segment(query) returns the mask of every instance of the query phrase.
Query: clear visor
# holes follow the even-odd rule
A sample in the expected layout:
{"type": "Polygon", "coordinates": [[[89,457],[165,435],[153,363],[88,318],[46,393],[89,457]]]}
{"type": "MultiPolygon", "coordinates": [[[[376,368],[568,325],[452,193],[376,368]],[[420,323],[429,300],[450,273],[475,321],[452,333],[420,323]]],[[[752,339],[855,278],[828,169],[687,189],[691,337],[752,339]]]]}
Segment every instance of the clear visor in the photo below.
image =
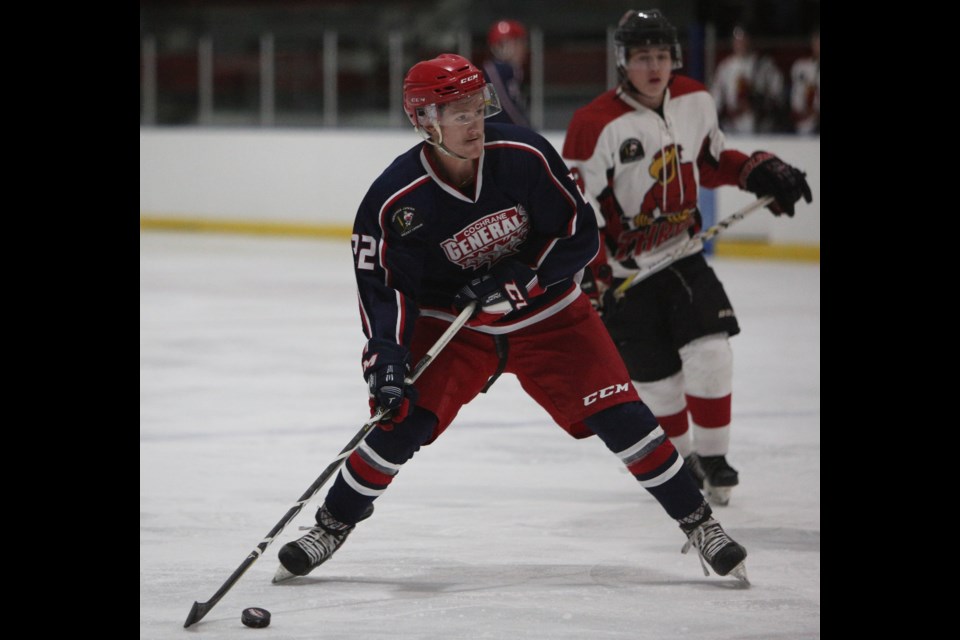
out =
{"type": "Polygon", "coordinates": [[[432,104],[422,108],[421,124],[448,127],[463,127],[468,126],[500,112],[501,108],[498,97],[492,86],[486,84],[484,87],[456,101],[441,105],[432,104]]]}

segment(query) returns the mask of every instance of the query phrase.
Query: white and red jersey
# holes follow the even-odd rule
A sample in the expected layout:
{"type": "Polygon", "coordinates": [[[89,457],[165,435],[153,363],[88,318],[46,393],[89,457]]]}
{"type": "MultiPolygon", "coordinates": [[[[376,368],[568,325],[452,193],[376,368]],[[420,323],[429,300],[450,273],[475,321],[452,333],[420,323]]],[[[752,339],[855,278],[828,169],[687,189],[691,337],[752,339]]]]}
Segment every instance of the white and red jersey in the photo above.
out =
{"type": "Polygon", "coordinates": [[[783,75],[770,58],[753,52],[743,55],[731,55],[721,61],[717,66],[712,86],[712,94],[717,104],[723,129],[732,134],[749,134],[767,131],[769,127],[770,109],[776,108],[783,103],[784,83],[783,75]]]}
{"type": "MultiPolygon", "coordinates": [[[[598,213],[611,266],[616,277],[625,277],[662,259],[663,255],[678,251],[701,226],[698,208],[698,186],[736,185],[746,156],[738,151],[724,150],[724,136],[719,128],[714,100],[702,84],[685,76],[673,76],[660,111],[643,106],[620,88],[606,92],[575,113],[567,131],[563,155],[587,197],[598,213]]],[[[701,243],[692,243],[678,258],[702,251],[701,243]]]]}
{"type": "Polygon", "coordinates": [[[806,134],[819,133],[820,107],[820,64],[818,59],[810,58],[804,58],[796,61],[791,68],[791,111],[797,133],[806,134]]]}

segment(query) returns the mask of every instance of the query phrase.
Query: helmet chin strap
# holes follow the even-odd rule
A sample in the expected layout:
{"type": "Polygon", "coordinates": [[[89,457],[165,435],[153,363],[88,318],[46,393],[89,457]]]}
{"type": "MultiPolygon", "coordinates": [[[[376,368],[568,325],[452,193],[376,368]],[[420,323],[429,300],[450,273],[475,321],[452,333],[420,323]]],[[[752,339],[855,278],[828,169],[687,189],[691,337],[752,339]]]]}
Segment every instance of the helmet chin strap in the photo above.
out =
{"type": "Polygon", "coordinates": [[[460,160],[469,161],[470,159],[460,155],[451,150],[440,142],[434,145],[440,152],[446,155],[460,160]]]}
{"type": "Polygon", "coordinates": [[[634,99],[642,102],[641,98],[648,98],[652,99],[652,97],[646,95],[639,91],[629,79],[625,72],[618,68],[618,71],[621,77],[620,85],[623,90],[634,99]]]}
{"type": "Polygon", "coordinates": [[[618,64],[617,69],[618,74],[620,81],[621,86],[630,93],[636,94],[640,93],[630,80],[626,72],[623,67],[618,64]]]}
{"type": "Polygon", "coordinates": [[[640,91],[634,86],[632,82],[627,79],[624,79],[622,86],[628,93],[638,95],[640,94],[640,91]]]}
{"type": "Polygon", "coordinates": [[[431,135],[422,127],[418,127],[417,130],[426,142],[434,147],[443,154],[456,159],[467,161],[470,159],[460,155],[453,151],[443,144],[443,135],[441,129],[438,127],[434,127],[439,139],[436,141],[433,140],[431,135]]]}

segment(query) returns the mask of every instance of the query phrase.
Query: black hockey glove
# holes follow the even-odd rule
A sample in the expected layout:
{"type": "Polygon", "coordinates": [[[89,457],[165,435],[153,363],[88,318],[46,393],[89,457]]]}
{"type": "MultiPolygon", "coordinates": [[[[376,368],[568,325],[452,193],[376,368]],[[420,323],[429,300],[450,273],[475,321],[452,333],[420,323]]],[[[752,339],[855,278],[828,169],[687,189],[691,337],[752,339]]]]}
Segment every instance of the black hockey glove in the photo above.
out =
{"type": "Polygon", "coordinates": [[[473,317],[484,324],[492,322],[513,311],[527,306],[531,298],[544,292],[540,286],[536,272],[520,262],[513,260],[504,260],[497,264],[487,273],[474,279],[457,293],[454,299],[454,306],[459,313],[475,299],[478,303],[473,317]]]}
{"type": "Polygon", "coordinates": [[[612,268],[607,264],[602,264],[596,265],[590,264],[584,269],[583,276],[580,285],[583,292],[589,297],[591,304],[596,311],[602,315],[604,311],[604,294],[610,287],[612,283],[612,268]]]}
{"type": "Polygon", "coordinates": [[[795,214],[794,205],[802,196],[807,203],[812,201],[811,190],[805,178],[805,173],[781,160],[774,155],[766,152],[759,151],[752,154],[741,170],[739,183],[742,189],[752,192],[760,196],[772,196],[776,199],[768,208],[776,215],[786,214],[791,217],[795,214]]]}
{"type": "Polygon", "coordinates": [[[362,361],[364,375],[369,389],[371,416],[380,408],[391,411],[378,425],[385,430],[391,430],[394,423],[402,422],[412,411],[418,397],[418,392],[413,386],[406,383],[406,377],[410,372],[410,353],[405,347],[391,341],[372,337],[368,342],[364,350],[362,361]]]}

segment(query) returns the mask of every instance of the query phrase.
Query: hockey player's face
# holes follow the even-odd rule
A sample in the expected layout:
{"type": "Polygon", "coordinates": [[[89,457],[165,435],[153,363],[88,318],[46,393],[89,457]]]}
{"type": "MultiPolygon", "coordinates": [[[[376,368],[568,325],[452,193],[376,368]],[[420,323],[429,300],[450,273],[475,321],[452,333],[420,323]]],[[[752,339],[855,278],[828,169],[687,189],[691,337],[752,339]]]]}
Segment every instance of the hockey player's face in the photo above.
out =
{"type": "Polygon", "coordinates": [[[630,50],[626,66],[626,74],[631,83],[640,93],[642,98],[661,99],[669,81],[672,71],[672,61],[669,46],[662,47],[643,47],[630,50]]]}
{"type": "Polygon", "coordinates": [[[484,134],[484,121],[486,106],[482,92],[478,92],[473,95],[443,107],[440,114],[439,123],[443,136],[443,142],[449,149],[462,156],[470,159],[479,158],[483,150],[484,134]]]}

